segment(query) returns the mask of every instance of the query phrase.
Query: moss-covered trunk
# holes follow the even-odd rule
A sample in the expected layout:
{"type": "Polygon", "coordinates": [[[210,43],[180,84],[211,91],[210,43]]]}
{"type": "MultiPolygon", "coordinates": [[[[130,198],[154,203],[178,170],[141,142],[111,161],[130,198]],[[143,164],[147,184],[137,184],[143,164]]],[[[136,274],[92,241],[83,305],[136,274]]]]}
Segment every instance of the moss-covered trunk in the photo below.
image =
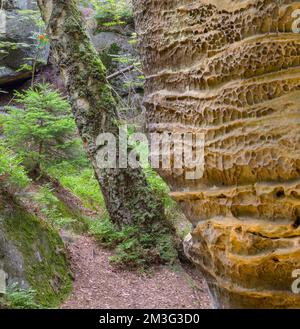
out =
{"type": "Polygon", "coordinates": [[[54,56],[60,70],[70,97],[74,116],[87,153],[93,165],[98,180],[105,198],[108,211],[113,222],[119,225],[141,222],[151,225],[152,221],[164,220],[164,210],[161,202],[152,193],[147,184],[145,177],[141,168],[135,169],[128,168],[104,169],[99,166],[96,161],[97,151],[96,140],[100,133],[112,133],[117,137],[119,131],[116,104],[106,80],[106,71],[85,29],[75,0],[39,0],[38,3],[44,20],[47,26],[47,31],[54,56]]]}

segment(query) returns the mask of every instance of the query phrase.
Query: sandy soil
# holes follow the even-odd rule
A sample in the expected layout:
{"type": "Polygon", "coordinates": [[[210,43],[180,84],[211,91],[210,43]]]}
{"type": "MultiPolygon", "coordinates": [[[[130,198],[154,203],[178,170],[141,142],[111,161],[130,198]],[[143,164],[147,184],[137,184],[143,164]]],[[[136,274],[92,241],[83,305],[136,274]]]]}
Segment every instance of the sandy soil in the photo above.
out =
{"type": "Polygon", "coordinates": [[[209,299],[203,279],[192,269],[185,270],[179,265],[175,267],[163,266],[159,266],[154,268],[151,273],[145,274],[117,269],[109,263],[109,258],[112,254],[110,250],[105,249],[97,244],[91,237],[85,236],[77,236],[71,238],[68,245],[72,267],[75,277],[73,292],[69,298],[62,307],[64,309],[112,309],[116,308],[125,309],[145,309],[143,308],[155,309],[159,308],[166,309],[170,308],[179,309],[189,309],[198,308],[203,309],[211,307],[209,299]]]}

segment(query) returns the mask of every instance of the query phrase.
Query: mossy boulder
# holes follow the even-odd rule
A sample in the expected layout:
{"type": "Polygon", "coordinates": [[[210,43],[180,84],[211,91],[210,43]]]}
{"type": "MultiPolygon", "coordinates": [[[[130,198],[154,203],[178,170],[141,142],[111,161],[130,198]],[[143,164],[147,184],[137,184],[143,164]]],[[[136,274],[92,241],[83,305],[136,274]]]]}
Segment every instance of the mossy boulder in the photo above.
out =
{"type": "Polygon", "coordinates": [[[7,274],[7,282],[8,286],[17,284],[23,289],[33,289],[36,293],[36,303],[45,307],[56,307],[61,303],[71,290],[71,276],[66,257],[64,245],[58,233],[46,223],[32,215],[14,202],[0,199],[0,266],[7,274]]]}

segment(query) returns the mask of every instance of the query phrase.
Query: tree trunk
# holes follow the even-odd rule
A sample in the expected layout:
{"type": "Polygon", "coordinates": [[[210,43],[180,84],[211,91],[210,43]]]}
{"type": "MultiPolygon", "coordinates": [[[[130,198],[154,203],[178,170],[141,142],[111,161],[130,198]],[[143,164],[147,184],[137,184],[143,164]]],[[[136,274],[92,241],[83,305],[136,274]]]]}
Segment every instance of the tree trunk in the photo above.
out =
{"type": "Polygon", "coordinates": [[[291,32],[294,24],[293,12],[300,7],[299,3],[291,0],[246,0],[134,0],[137,31],[139,36],[142,61],[147,80],[145,102],[147,109],[150,131],[174,130],[183,133],[191,130],[205,134],[205,167],[203,177],[193,180],[185,180],[186,167],[179,176],[174,172],[161,172],[172,187],[174,198],[180,203],[195,228],[185,243],[186,253],[204,274],[216,307],[225,308],[245,307],[266,308],[300,307],[300,295],[292,292],[292,283],[295,289],[296,270],[300,268],[300,110],[300,35],[291,32]]]}
{"type": "Polygon", "coordinates": [[[118,124],[119,120],[116,107],[116,103],[112,95],[111,90],[106,81],[106,71],[84,27],[76,0],[39,0],[38,2],[42,15],[47,27],[47,31],[54,56],[62,76],[70,97],[74,117],[86,151],[92,163],[106,202],[107,208],[112,221],[118,225],[144,223],[149,226],[155,221],[164,220],[164,210],[161,202],[154,196],[147,183],[141,168],[135,169],[105,169],[101,168],[97,162],[97,137],[102,133],[112,133],[117,139],[119,131],[118,124]]]}

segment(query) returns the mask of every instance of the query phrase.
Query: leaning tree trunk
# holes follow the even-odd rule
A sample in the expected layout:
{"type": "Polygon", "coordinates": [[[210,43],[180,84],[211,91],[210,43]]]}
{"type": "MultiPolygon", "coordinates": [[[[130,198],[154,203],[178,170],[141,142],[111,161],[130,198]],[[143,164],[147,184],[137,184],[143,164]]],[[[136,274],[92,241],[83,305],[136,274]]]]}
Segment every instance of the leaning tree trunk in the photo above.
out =
{"type": "Polygon", "coordinates": [[[118,124],[119,120],[114,99],[107,83],[105,69],[84,27],[76,0],[38,0],[39,7],[47,27],[47,31],[54,56],[69,94],[76,123],[84,144],[85,149],[90,158],[103,193],[108,211],[113,222],[118,225],[143,223],[150,227],[153,221],[164,220],[164,212],[162,204],[151,192],[141,168],[135,169],[123,169],[119,168],[113,169],[103,169],[97,160],[97,156],[99,149],[97,145],[97,137],[102,133],[111,133],[118,139],[119,128],[118,124]]]}
{"type": "Polygon", "coordinates": [[[300,8],[300,3],[290,0],[134,0],[137,31],[139,36],[141,56],[146,77],[146,103],[150,131],[177,131],[182,133],[190,131],[205,133],[205,167],[203,177],[195,180],[185,180],[185,168],[180,176],[177,171],[161,173],[172,186],[174,198],[181,204],[194,228],[185,245],[187,254],[205,275],[215,306],[220,308],[243,307],[300,307],[300,295],[293,294],[291,287],[293,281],[292,272],[300,267],[300,67],[300,36],[292,32],[294,10],[300,8]]]}

